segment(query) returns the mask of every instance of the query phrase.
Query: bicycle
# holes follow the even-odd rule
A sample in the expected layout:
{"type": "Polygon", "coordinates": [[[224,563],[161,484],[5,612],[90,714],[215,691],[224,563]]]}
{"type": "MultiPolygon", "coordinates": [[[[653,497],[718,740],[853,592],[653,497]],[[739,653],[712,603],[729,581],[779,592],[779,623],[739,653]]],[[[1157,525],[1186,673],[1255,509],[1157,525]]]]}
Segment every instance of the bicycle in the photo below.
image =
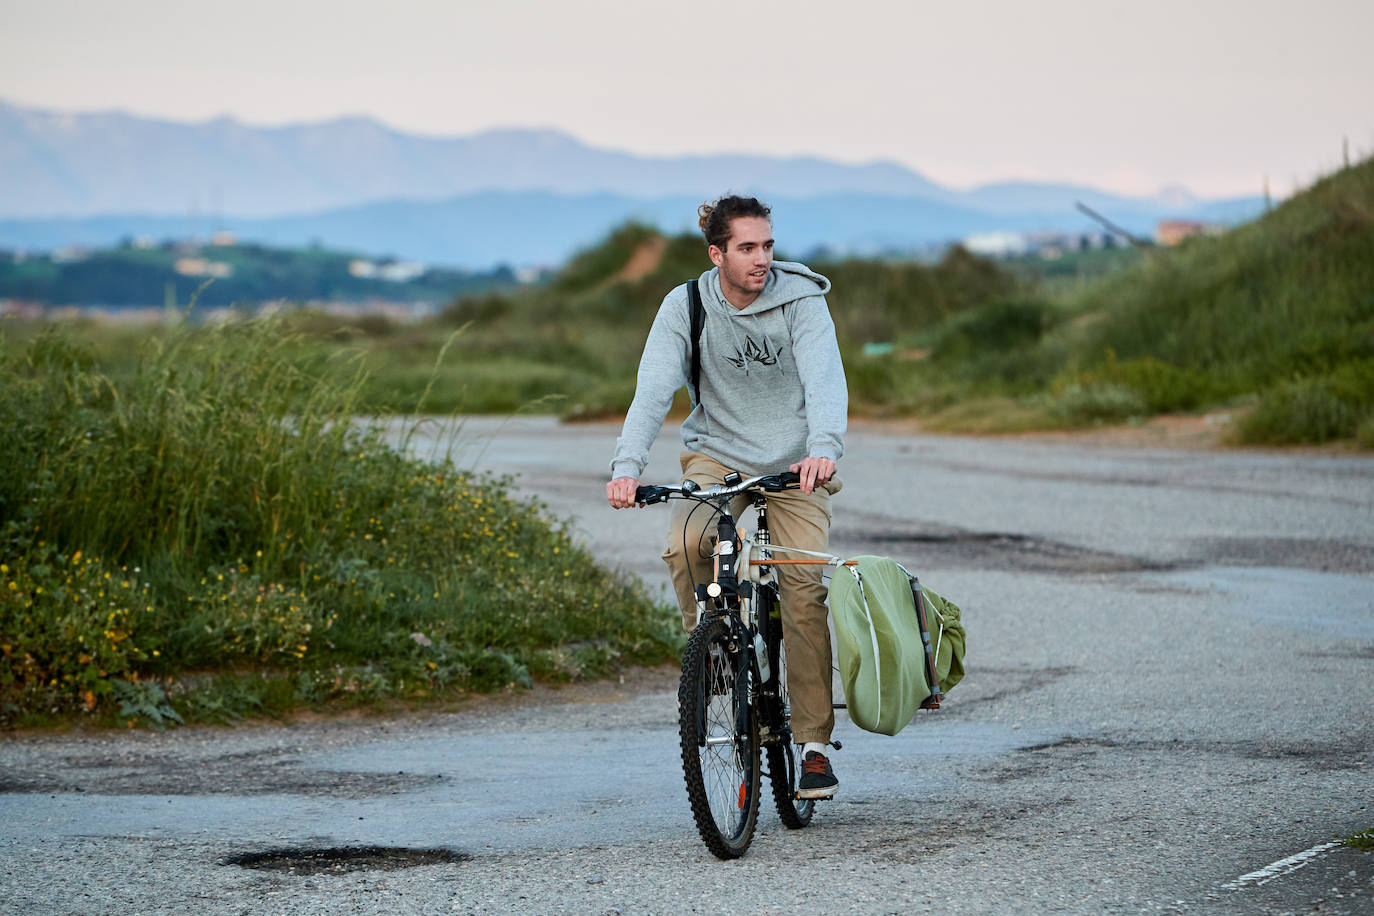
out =
{"type": "Polygon", "coordinates": [[[701,615],[684,652],[679,690],[679,725],[683,770],[690,805],[699,834],[710,851],[721,859],[738,858],[749,847],[756,827],[761,783],[761,757],[766,758],[774,804],[785,827],[801,830],[811,822],[815,800],[797,797],[797,759],[792,737],[776,564],[834,561],[777,561],[772,553],[795,549],[770,543],[766,494],[800,486],[796,472],[743,478],[735,472],[719,485],[703,490],[690,480],[678,485],[637,487],[636,502],[647,505],[674,499],[694,499],[718,515],[713,581],[696,586],[701,615]],[[729,508],[733,497],[748,493],[757,523],[752,536],[737,526],[729,508]]]}

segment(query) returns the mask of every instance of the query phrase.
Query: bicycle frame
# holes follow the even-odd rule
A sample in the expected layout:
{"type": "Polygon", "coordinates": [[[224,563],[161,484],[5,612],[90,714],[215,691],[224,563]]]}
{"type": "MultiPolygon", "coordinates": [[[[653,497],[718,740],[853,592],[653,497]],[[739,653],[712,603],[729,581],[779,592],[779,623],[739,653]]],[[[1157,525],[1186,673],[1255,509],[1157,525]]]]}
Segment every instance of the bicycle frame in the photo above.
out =
{"type": "MultiPolygon", "coordinates": [[[[756,518],[755,534],[746,536],[729,510],[728,496],[717,506],[718,516],[713,581],[696,587],[701,620],[724,616],[730,624],[736,656],[737,696],[746,697],[759,715],[762,745],[791,742],[790,719],[779,690],[782,649],[782,628],[777,577],[772,569],[766,495],[756,492],[749,496],[756,518]]],[[[748,712],[742,709],[739,714],[742,718],[748,712]]]]}
{"type": "MultiPolygon", "coordinates": [[[[791,830],[809,825],[815,800],[798,798],[796,787],[797,765],[792,739],[786,687],[784,645],[778,581],[771,552],[797,549],[771,543],[767,494],[798,486],[797,474],[762,475],[744,480],[734,472],[719,485],[703,490],[690,480],[674,486],[640,486],[635,497],[643,506],[673,498],[692,499],[709,507],[717,518],[711,580],[697,585],[698,622],[683,653],[683,678],[679,687],[679,737],[689,801],[699,831],[708,848],[720,858],[737,858],[748,847],[755,827],[763,762],[780,819],[791,830]],[[757,517],[753,535],[738,527],[729,505],[738,495],[746,495],[757,517]]],[[[831,557],[819,563],[839,562],[831,557]]]]}

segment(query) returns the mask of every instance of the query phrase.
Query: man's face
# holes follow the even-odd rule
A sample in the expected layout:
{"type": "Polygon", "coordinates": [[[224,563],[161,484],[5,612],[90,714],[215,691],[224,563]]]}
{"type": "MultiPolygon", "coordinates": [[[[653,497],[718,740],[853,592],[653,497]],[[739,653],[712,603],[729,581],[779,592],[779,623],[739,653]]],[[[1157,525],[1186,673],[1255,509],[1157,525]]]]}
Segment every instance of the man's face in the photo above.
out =
{"type": "Polygon", "coordinates": [[[731,232],[724,250],[713,245],[708,248],[709,257],[719,269],[722,289],[731,304],[741,308],[751,304],[764,289],[773,260],[772,224],[764,217],[744,216],[733,219],[730,224],[731,232]]]}

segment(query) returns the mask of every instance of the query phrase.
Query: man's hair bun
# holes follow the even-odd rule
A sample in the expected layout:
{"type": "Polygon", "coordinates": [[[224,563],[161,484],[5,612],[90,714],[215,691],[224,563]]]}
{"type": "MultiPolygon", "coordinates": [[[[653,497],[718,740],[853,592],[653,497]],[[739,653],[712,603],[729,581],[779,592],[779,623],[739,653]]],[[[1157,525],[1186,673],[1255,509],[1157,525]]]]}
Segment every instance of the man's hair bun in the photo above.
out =
{"type": "Polygon", "coordinates": [[[760,217],[766,219],[770,219],[771,209],[757,198],[730,195],[722,197],[715,201],[701,204],[698,209],[699,226],[708,245],[712,245],[724,250],[730,237],[730,225],[732,220],[739,217],[760,217]]]}

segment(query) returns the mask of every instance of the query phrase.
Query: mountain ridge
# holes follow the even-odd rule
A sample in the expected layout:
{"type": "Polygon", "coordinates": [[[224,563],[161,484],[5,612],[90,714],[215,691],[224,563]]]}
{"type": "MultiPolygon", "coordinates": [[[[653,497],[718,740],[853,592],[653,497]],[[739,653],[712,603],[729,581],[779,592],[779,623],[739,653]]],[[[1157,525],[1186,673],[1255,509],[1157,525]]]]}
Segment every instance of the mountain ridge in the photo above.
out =
{"type": "Polygon", "coordinates": [[[594,147],[560,130],[503,128],[457,137],[431,137],[403,132],[368,116],[354,115],[319,122],[256,127],[227,116],[191,123],[116,112],[66,113],[19,106],[0,100],[0,245],[16,249],[111,244],[124,236],[181,237],[226,228],[248,239],[283,245],[322,243],[475,269],[498,263],[553,264],[629,219],[645,219],[670,232],[690,226],[697,203],[727,190],[761,195],[776,205],[781,239],[795,252],[821,246],[853,251],[907,250],[987,231],[1094,230],[1072,204],[1081,199],[1133,231],[1151,235],[1155,222],[1166,217],[1235,221],[1261,211],[1260,198],[1208,201],[1165,187],[1161,199],[1132,197],[1066,183],[1000,182],[968,190],[946,189],[906,166],[883,160],[854,165],[808,156],[772,157],[747,153],[648,157],[594,147]],[[498,251],[482,234],[489,227],[515,247],[498,251]],[[525,225],[506,225],[513,211],[525,225]],[[590,215],[565,212],[589,205],[590,215]]]}
{"type": "MultiPolygon", "coordinates": [[[[0,99],[0,165],[19,148],[48,154],[51,168],[72,172],[86,193],[98,192],[86,144],[100,144],[96,154],[119,157],[121,176],[130,177],[129,160],[135,155],[152,164],[166,158],[158,144],[181,153],[212,141],[223,151],[256,158],[247,166],[264,166],[263,156],[274,153],[280,166],[292,163],[295,156],[312,155],[310,175],[301,170],[290,177],[307,186],[293,198],[247,196],[239,204],[226,188],[223,210],[238,216],[269,216],[331,208],[393,197],[436,199],[484,190],[544,190],[572,193],[613,192],[633,197],[718,193],[724,184],[786,197],[818,196],[837,192],[927,196],[1001,212],[997,194],[1039,188],[1149,205],[1176,200],[1177,186],[1161,188],[1156,195],[1135,196],[1068,182],[995,181],[964,190],[949,189],[896,161],[881,159],[852,164],[806,155],[781,156],[741,153],[665,156],[641,155],[593,146],[555,128],[495,128],[467,135],[435,136],[402,131],[367,115],[349,115],[325,120],[268,126],[254,126],[227,115],[194,122],[148,117],[117,110],[72,113],[20,106],[0,99]],[[335,187],[339,197],[310,197],[317,184],[329,184],[339,161],[332,150],[345,140],[357,145],[343,162],[358,163],[360,155],[394,154],[391,166],[403,168],[409,181],[358,182],[356,172],[335,187]],[[119,144],[108,143],[110,130],[123,136],[119,144]],[[459,176],[454,170],[482,166],[459,176]],[[551,155],[559,169],[549,170],[551,155]]],[[[62,209],[26,209],[16,204],[22,173],[7,167],[0,174],[0,199],[9,203],[0,216],[18,218],[94,215],[122,210],[141,213],[184,212],[193,187],[161,205],[135,201],[111,205],[100,197],[62,209]]],[[[224,167],[223,158],[210,156],[201,166],[224,167]]],[[[213,188],[202,180],[201,192],[208,199],[213,188]]],[[[253,171],[256,183],[270,177],[253,171]]]]}

